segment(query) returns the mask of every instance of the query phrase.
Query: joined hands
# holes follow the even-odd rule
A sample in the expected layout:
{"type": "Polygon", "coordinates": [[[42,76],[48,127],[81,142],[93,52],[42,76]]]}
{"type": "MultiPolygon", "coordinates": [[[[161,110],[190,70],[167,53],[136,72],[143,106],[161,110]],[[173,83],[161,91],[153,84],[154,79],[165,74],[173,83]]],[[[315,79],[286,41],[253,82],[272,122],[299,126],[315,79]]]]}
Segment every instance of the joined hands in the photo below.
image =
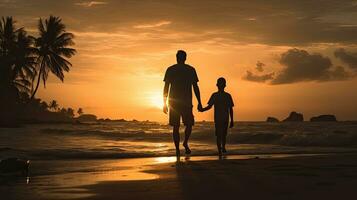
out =
{"type": "Polygon", "coordinates": [[[201,103],[199,103],[197,107],[197,108],[199,112],[203,112],[204,111],[201,103]]]}

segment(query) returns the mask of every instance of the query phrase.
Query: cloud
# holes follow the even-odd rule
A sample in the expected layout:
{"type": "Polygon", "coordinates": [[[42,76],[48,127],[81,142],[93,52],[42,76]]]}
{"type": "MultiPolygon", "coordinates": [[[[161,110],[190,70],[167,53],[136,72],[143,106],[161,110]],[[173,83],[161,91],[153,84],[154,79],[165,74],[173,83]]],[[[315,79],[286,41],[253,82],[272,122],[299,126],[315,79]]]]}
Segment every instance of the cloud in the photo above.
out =
{"type": "Polygon", "coordinates": [[[254,73],[248,70],[246,73],[246,74],[243,78],[243,79],[254,82],[258,82],[263,83],[274,79],[274,73],[270,73],[261,75],[254,74],[254,73]]]}
{"type": "Polygon", "coordinates": [[[144,24],[132,26],[135,28],[140,28],[138,29],[143,28],[141,29],[148,28],[153,28],[160,27],[166,25],[168,25],[172,23],[171,21],[162,21],[152,24],[144,24]]]}
{"type": "Polygon", "coordinates": [[[285,67],[277,76],[272,82],[272,84],[278,84],[291,83],[303,81],[322,80],[326,75],[329,71],[328,70],[332,67],[332,63],[330,59],[320,54],[311,54],[304,50],[295,49],[291,49],[286,52],[282,54],[279,62],[285,67]]]}
{"type": "Polygon", "coordinates": [[[75,3],[75,5],[89,8],[90,7],[100,5],[104,5],[108,4],[108,2],[100,1],[88,1],[86,2],[81,2],[75,3]]]}
{"type": "MultiPolygon", "coordinates": [[[[226,39],[225,46],[233,43],[293,46],[301,46],[319,43],[357,44],[357,33],[356,18],[357,6],[351,6],[356,0],[338,1],[334,0],[314,1],[305,0],[295,1],[270,0],[268,5],[265,1],[257,0],[246,1],[242,0],[225,0],[223,4],[213,0],[196,0],[164,1],[160,0],[140,1],[125,0],[117,1],[93,0],[64,0],[58,1],[38,0],[34,1],[24,0],[16,0],[16,8],[0,2],[0,13],[5,16],[9,15],[18,16],[17,21],[22,21],[21,17],[27,18],[45,16],[56,10],[56,15],[62,16],[64,20],[72,30],[83,32],[87,31],[108,33],[118,30],[125,30],[130,33],[134,29],[142,31],[158,26],[169,32],[186,32],[192,34],[199,34],[205,32],[220,31],[224,30],[233,34],[226,34],[220,37],[226,39]],[[88,12],[88,8],[97,7],[108,3],[109,1],[111,6],[103,6],[94,13],[88,12]],[[72,12],[67,12],[73,8],[73,4],[84,9],[77,9],[72,12]],[[163,19],[168,20],[164,24],[156,23],[163,19]],[[167,22],[174,22],[175,26],[167,26],[167,22]]],[[[164,36],[168,32],[158,32],[158,37],[164,36]]],[[[215,36],[207,36],[207,40],[211,39],[215,36]]],[[[201,41],[198,36],[194,42],[201,41]]],[[[13,2],[9,0],[4,2],[13,2]]]]}
{"type": "Polygon", "coordinates": [[[340,60],[346,64],[352,69],[357,70],[357,53],[349,52],[342,48],[338,49],[334,52],[335,57],[340,59],[340,60]]]}
{"type": "Polygon", "coordinates": [[[340,66],[334,67],[329,57],[327,57],[317,53],[310,53],[305,50],[302,50],[294,48],[287,51],[281,54],[279,61],[283,68],[281,71],[261,75],[252,73],[251,71],[247,71],[247,74],[242,78],[249,81],[258,82],[264,83],[269,81],[269,84],[275,85],[282,84],[288,84],[300,82],[316,81],[320,82],[329,81],[345,80],[354,76],[352,74],[346,71],[344,67],[340,66]]]}

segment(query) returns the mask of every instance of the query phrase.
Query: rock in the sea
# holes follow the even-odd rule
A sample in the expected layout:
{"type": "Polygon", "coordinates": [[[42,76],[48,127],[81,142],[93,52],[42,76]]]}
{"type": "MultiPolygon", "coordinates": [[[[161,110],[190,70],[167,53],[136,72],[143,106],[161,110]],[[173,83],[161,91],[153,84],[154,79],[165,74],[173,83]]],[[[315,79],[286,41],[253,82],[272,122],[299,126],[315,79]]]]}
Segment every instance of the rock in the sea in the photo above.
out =
{"type": "Polygon", "coordinates": [[[278,122],[280,121],[276,118],[274,117],[267,117],[266,122],[278,122]]]}
{"type": "Polygon", "coordinates": [[[322,115],[314,117],[313,117],[309,120],[312,122],[336,122],[337,120],[335,116],[333,115],[322,115]]]}
{"type": "Polygon", "coordinates": [[[83,114],[81,115],[76,119],[80,122],[92,122],[97,120],[97,116],[96,116],[92,114],[83,114]]]}
{"type": "Polygon", "coordinates": [[[0,161],[0,172],[3,173],[9,173],[20,172],[25,175],[26,174],[28,173],[30,161],[28,160],[21,160],[17,158],[9,158],[0,161]]]}
{"type": "Polygon", "coordinates": [[[295,112],[291,112],[289,116],[285,119],[282,121],[287,122],[302,122],[304,121],[303,114],[295,112]]]}

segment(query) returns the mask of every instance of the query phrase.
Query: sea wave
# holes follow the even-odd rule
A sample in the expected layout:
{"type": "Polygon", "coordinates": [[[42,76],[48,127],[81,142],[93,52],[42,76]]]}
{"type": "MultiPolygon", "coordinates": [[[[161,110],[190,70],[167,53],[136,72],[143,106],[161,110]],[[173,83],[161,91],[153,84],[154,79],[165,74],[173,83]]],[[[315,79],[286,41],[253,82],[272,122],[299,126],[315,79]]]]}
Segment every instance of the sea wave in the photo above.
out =
{"type": "MultiPolygon", "coordinates": [[[[147,124],[137,123],[115,124],[108,124],[95,125],[38,125],[15,129],[0,129],[0,159],[8,157],[16,157],[34,159],[101,159],[171,156],[175,154],[172,138],[171,127],[159,124],[147,124]]],[[[235,154],[292,153],[302,153],[352,151],[357,150],[357,122],[321,123],[282,123],[240,122],[234,128],[229,130],[227,141],[229,152],[235,154]]],[[[197,123],[190,138],[190,145],[195,155],[216,155],[216,149],[213,123],[197,123]]],[[[183,130],[181,130],[182,137],[183,139],[183,130]]]]}
{"type": "MultiPolygon", "coordinates": [[[[264,123],[241,123],[235,128],[229,131],[227,142],[231,144],[271,144],[293,146],[312,146],[335,147],[344,146],[357,147],[357,123],[343,123],[338,123],[282,123],[278,124],[264,123]]],[[[79,129],[53,129],[55,128],[42,129],[41,132],[45,134],[53,134],[89,137],[96,137],[107,140],[125,140],[136,141],[159,142],[168,142],[172,141],[172,135],[169,127],[157,129],[161,131],[152,131],[153,128],[149,129],[135,129],[107,130],[79,129]]],[[[210,143],[215,142],[214,127],[212,123],[208,123],[204,125],[201,124],[193,130],[191,137],[190,137],[192,141],[210,142],[210,143]]],[[[183,135],[183,131],[181,131],[181,135],[183,135]]]]}

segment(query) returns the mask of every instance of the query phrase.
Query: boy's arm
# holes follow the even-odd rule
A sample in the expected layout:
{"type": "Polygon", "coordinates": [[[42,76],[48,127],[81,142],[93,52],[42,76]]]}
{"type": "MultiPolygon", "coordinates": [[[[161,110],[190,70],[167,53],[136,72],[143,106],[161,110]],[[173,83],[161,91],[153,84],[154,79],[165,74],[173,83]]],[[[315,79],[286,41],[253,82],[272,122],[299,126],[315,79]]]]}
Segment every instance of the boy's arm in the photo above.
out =
{"type": "Polygon", "coordinates": [[[232,128],[234,125],[233,112],[233,107],[230,107],[229,111],[230,115],[230,120],[231,118],[230,125],[229,127],[232,128]]]}
{"type": "Polygon", "coordinates": [[[203,112],[208,110],[212,108],[215,102],[215,94],[212,94],[207,104],[209,104],[205,107],[203,109],[202,107],[200,111],[203,112]]]}
{"type": "Polygon", "coordinates": [[[207,111],[207,110],[211,109],[213,105],[212,104],[208,104],[207,106],[201,109],[201,112],[207,111]]]}

